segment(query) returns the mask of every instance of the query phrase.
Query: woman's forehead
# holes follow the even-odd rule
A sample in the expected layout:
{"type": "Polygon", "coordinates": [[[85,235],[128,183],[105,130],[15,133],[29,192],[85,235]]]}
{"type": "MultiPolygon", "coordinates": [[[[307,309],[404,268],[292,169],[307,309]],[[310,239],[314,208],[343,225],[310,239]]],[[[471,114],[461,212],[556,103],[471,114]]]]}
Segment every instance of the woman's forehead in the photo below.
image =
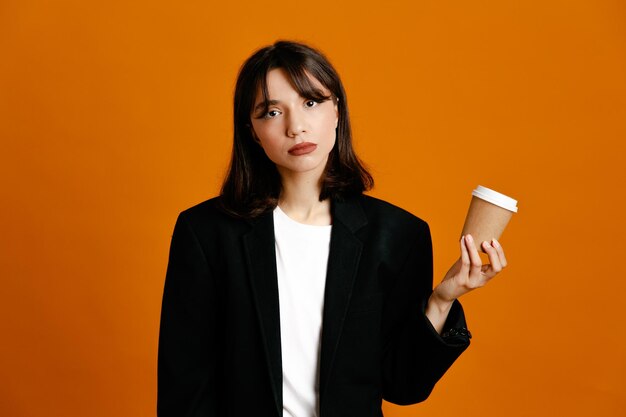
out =
{"type": "MultiPolygon", "coordinates": [[[[325,95],[331,93],[321,82],[307,71],[304,69],[304,77],[299,77],[295,81],[286,70],[282,68],[274,68],[267,73],[265,83],[269,97],[265,98],[269,101],[273,99],[272,94],[279,90],[289,89],[294,90],[301,96],[307,96],[316,90],[320,91],[325,95]],[[300,83],[300,88],[297,87],[300,83]]],[[[256,98],[255,103],[264,101],[262,88],[264,83],[259,82],[256,93],[256,98]]]]}

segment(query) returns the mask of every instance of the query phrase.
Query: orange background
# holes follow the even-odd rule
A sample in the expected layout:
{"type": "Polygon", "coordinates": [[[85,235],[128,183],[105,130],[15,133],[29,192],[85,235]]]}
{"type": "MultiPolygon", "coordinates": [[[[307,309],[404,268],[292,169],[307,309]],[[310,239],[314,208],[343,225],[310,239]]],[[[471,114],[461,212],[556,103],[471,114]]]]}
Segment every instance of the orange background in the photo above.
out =
{"type": "Polygon", "coordinates": [[[519,199],[519,210],[501,240],[511,265],[488,286],[462,298],[474,342],[442,379],[427,402],[407,407],[384,404],[385,416],[626,416],[625,244],[624,143],[626,136],[626,3],[620,0],[434,1],[341,2],[337,1],[289,2],[40,1],[3,0],[0,6],[0,267],[2,290],[0,294],[0,416],[155,416],[159,313],[170,239],[177,213],[216,194],[230,154],[232,96],[237,69],[252,50],[281,38],[305,41],[325,52],[340,72],[348,93],[357,149],[378,181],[372,194],[408,209],[429,222],[433,234],[437,282],[458,255],[458,238],[472,190],[478,183],[519,199]]]}

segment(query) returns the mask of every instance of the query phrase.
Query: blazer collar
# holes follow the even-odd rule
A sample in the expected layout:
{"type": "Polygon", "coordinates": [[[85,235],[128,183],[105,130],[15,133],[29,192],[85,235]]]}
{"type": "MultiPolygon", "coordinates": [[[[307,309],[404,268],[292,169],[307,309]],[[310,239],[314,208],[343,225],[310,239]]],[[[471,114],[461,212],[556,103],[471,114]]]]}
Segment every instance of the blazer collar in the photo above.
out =
{"type": "MultiPolygon", "coordinates": [[[[354,197],[345,200],[331,199],[332,226],[323,308],[320,363],[319,388],[320,404],[324,399],[352,292],[362,250],[362,242],[355,236],[355,232],[367,224],[367,218],[360,203],[361,197],[354,197]]],[[[282,370],[280,324],[273,213],[271,210],[250,222],[252,229],[243,238],[248,273],[265,350],[265,355],[278,414],[282,416],[282,370]]]]}

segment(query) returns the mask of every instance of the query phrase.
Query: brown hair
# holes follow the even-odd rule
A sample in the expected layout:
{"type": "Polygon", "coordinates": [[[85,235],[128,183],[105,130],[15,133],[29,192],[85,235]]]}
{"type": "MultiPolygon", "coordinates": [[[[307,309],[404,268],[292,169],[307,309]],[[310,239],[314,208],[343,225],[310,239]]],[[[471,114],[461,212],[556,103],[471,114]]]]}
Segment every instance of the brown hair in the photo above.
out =
{"type": "Polygon", "coordinates": [[[239,72],[234,93],[234,139],[230,165],[221,189],[220,206],[230,214],[237,217],[252,218],[276,207],[281,189],[281,179],[276,167],[253,138],[250,118],[259,88],[263,95],[266,113],[269,103],[267,84],[267,73],[274,68],[283,68],[290,78],[294,87],[302,97],[313,100],[328,99],[308,78],[307,73],[314,77],[331,93],[331,97],[338,106],[339,114],[335,147],[331,150],[325,169],[319,201],[330,197],[341,198],[359,194],[373,187],[374,180],[354,152],[346,95],[338,74],[322,53],[302,43],[281,40],[255,51],[244,63],[239,72]]]}

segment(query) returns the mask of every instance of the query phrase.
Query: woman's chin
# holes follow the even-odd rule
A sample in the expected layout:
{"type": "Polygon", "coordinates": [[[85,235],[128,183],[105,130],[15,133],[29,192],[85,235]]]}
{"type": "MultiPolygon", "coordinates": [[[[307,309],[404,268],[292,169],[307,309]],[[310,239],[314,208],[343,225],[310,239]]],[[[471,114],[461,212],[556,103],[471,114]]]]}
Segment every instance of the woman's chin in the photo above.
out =
{"type": "Polygon", "coordinates": [[[312,174],[318,173],[317,174],[321,175],[326,165],[326,161],[301,160],[296,163],[291,164],[287,165],[277,165],[277,168],[281,176],[289,175],[312,174]]]}

